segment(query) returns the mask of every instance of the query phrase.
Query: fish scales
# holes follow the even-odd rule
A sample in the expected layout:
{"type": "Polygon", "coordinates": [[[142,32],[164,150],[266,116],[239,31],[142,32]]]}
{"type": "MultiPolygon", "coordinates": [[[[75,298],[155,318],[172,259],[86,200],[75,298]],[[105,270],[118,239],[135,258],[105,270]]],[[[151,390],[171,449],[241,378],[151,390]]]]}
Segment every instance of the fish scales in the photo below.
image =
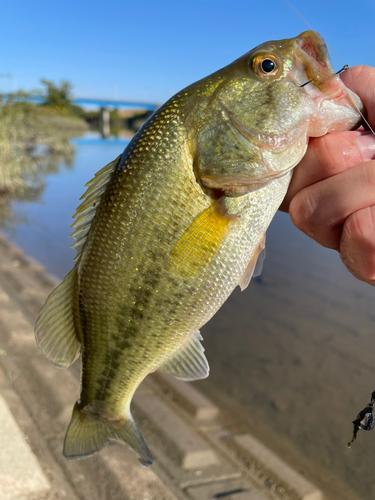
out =
{"type": "MultiPolygon", "coordinates": [[[[259,237],[255,230],[262,235],[267,227],[254,228],[248,232],[243,245],[238,245],[238,235],[234,235],[221,250],[221,254],[206,271],[207,277],[203,274],[201,286],[192,290],[206,299],[208,292],[213,304],[212,308],[202,307],[195,297],[189,301],[188,295],[192,296],[191,284],[186,280],[185,290],[178,279],[171,277],[167,269],[162,270],[159,261],[166,262],[173,247],[191,222],[209,203],[195,181],[192,166],[192,158],[184,146],[186,139],[181,131],[182,121],[175,110],[176,101],[172,103],[171,109],[160,112],[143,132],[123,160],[123,164],[110,184],[100,207],[105,213],[111,212],[110,216],[100,217],[94,222],[90,242],[82,256],[81,267],[90,271],[88,278],[83,271],[79,286],[82,295],[90,293],[90,304],[96,303],[95,317],[90,310],[86,316],[84,304],[80,305],[83,329],[91,340],[84,352],[82,387],[81,405],[85,406],[94,400],[101,399],[105,394],[108,410],[115,413],[123,410],[117,389],[118,385],[128,390],[129,383],[136,388],[150,368],[145,362],[148,358],[147,352],[153,352],[152,370],[157,368],[168,355],[170,349],[176,350],[186,338],[186,330],[195,331],[206,319],[212,315],[225,299],[220,292],[220,286],[227,291],[227,280],[238,282],[246,266],[259,237]],[[164,171],[159,186],[154,176],[151,181],[147,176],[147,166],[154,167],[155,162],[161,165],[161,170],[171,167],[166,178],[164,171]],[[147,151],[150,136],[158,132],[161,138],[155,153],[147,151]],[[168,125],[168,118],[177,121],[167,142],[162,130],[168,125]],[[129,238],[126,232],[122,232],[122,240],[116,240],[116,235],[120,233],[122,221],[128,221],[129,238]],[[171,210],[180,223],[171,231],[171,210]],[[100,285],[106,272],[113,278],[105,287],[100,285]],[[113,267],[108,268],[106,261],[100,265],[110,246],[109,257],[113,267]],[[106,367],[99,375],[90,362],[94,358],[96,365],[106,367]],[[147,207],[155,205],[156,198],[161,211],[148,212],[147,207]],[[146,248],[155,259],[146,261],[142,247],[146,248]],[[238,265],[237,256],[233,259],[233,248],[242,256],[242,264],[238,265]],[[129,171],[133,153],[137,153],[136,166],[129,171]],[[109,380],[115,390],[106,395],[109,380]],[[150,298],[150,285],[156,287],[157,292],[150,298]],[[108,319],[98,326],[97,315],[108,319]],[[120,406],[111,408],[111,395],[120,406]],[[158,280],[148,284],[149,276],[158,276],[158,280]],[[121,310],[119,314],[106,315],[107,311],[114,311],[121,310]],[[165,160],[165,150],[171,151],[170,158],[165,160]],[[145,295],[146,290],[147,305],[139,299],[145,295]],[[98,359],[98,352],[105,353],[103,360],[98,359]],[[113,200],[117,197],[121,199],[120,207],[113,200]],[[238,269],[234,273],[231,265],[233,261],[238,269]],[[102,334],[102,330],[108,331],[108,340],[102,334]],[[127,178],[130,172],[134,180],[134,184],[127,178]],[[133,365],[125,360],[138,360],[133,365]],[[164,255],[160,255],[160,246],[164,249],[164,255]],[[195,313],[197,309],[201,311],[201,317],[195,313]],[[87,265],[86,259],[91,260],[91,265],[87,265]],[[179,330],[176,323],[183,323],[179,330]],[[176,149],[181,157],[176,158],[176,149]],[[171,150],[170,142],[175,143],[171,150]]],[[[252,193],[247,198],[258,198],[258,194],[252,193]]],[[[258,214],[252,214],[254,220],[261,220],[258,214]]],[[[283,193],[275,203],[281,204],[283,193]]],[[[128,401],[128,393],[124,391],[125,397],[128,401]]]]}
{"type": "MultiPolygon", "coordinates": [[[[108,188],[99,210],[104,212],[103,218],[99,215],[92,227],[92,236],[82,256],[81,265],[83,270],[79,286],[85,301],[85,290],[90,296],[90,304],[95,303],[95,316],[80,306],[83,329],[90,338],[90,342],[83,355],[88,361],[82,377],[83,397],[87,394],[88,401],[95,399],[98,392],[103,394],[108,380],[108,372],[114,351],[126,360],[130,351],[140,360],[151,350],[157,347],[163,356],[165,350],[161,338],[165,337],[173,294],[173,278],[158,285],[163,279],[160,261],[166,260],[168,252],[176,238],[175,233],[182,230],[171,223],[171,211],[175,214],[180,222],[188,224],[191,217],[207,206],[207,202],[197,188],[195,181],[191,182],[192,171],[191,160],[187,157],[185,145],[186,138],[180,125],[177,110],[172,102],[172,107],[165,111],[166,117],[160,112],[133,144],[108,188]],[[159,209],[150,212],[148,208],[156,203],[159,209]],[[110,267],[102,257],[109,253],[110,267]],[[151,287],[158,291],[151,297],[148,293],[151,287]],[[163,136],[163,130],[168,125],[169,136],[163,136]],[[97,314],[104,318],[98,327],[97,314]],[[109,333],[106,339],[102,334],[103,328],[109,333]],[[147,304],[142,303],[140,298],[147,296],[147,304]],[[169,125],[172,119],[176,122],[171,130],[169,125]],[[160,138],[155,145],[154,136],[158,134],[160,138]],[[117,348],[116,342],[120,343],[122,356],[117,348]],[[95,366],[101,367],[103,371],[98,374],[95,366]],[[167,248],[161,257],[160,247],[167,248]],[[143,248],[148,248],[148,255],[144,256],[143,248]],[[157,316],[151,313],[156,309],[160,312],[157,316]],[[122,199],[120,204],[113,202],[117,198],[122,199]],[[154,171],[152,177],[147,177],[150,170],[154,171]],[[119,336],[119,324],[124,329],[119,336]],[[119,315],[112,313],[117,310],[121,311],[119,315]],[[179,168],[167,169],[171,165],[179,168]],[[143,344],[147,338],[147,349],[143,344]],[[115,238],[120,233],[122,238],[115,238]]],[[[112,382],[115,386],[118,377],[136,386],[139,379],[143,377],[144,365],[128,363],[121,363],[122,368],[112,382]]],[[[82,397],[81,404],[89,404],[82,397]]]]}
{"type": "Polygon", "coordinates": [[[333,72],[323,40],[315,32],[306,32],[293,39],[264,43],[226,67],[179,92],[158,110],[140,130],[120,157],[100,171],[90,183],[83,202],[76,212],[76,265],[46,302],[36,325],[37,342],[46,356],[58,366],[67,367],[82,353],[82,379],[80,399],[75,406],[64,444],[64,455],[68,458],[87,458],[112,440],[130,445],[143,465],[152,463],[152,457],[131,415],[130,404],[135,390],[149,373],[160,370],[186,381],[207,377],[209,370],[198,329],[211,318],[237,285],[246,289],[264,247],[265,233],[288,188],[292,169],[304,155],[309,137],[356,126],[360,118],[352,99],[360,106],[360,100],[347,89],[333,72]],[[311,86],[301,87],[308,75],[313,76],[311,86]]]}

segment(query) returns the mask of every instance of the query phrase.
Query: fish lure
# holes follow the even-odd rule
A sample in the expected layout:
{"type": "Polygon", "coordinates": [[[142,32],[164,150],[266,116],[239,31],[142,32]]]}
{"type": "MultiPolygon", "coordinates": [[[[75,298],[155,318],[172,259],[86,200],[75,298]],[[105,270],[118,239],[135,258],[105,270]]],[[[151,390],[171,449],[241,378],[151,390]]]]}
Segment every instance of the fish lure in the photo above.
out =
{"type": "Polygon", "coordinates": [[[375,425],[374,414],[373,415],[375,400],[375,389],[371,395],[371,401],[366,406],[366,407],[359,412],[356,419],[352,422],[354,427],[353,434],[351,441],[347,443],[347,447],[350,449],[352,444],[356,438],[359,430],[364,430],[369,431],[373,429],[375,425]]]}

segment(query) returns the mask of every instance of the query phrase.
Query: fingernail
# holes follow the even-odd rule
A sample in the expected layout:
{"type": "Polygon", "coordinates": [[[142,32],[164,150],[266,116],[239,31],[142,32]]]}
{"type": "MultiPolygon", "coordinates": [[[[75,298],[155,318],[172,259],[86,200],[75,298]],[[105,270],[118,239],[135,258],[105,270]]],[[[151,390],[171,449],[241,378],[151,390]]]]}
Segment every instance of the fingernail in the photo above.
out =
{"type": "Polygon", "coordinates": [[[375,136],[370,132],[361,132],[355,139],[357,143],[359,149],[364,157],[365,158],[370,160],[375,159],[375,136]]]}

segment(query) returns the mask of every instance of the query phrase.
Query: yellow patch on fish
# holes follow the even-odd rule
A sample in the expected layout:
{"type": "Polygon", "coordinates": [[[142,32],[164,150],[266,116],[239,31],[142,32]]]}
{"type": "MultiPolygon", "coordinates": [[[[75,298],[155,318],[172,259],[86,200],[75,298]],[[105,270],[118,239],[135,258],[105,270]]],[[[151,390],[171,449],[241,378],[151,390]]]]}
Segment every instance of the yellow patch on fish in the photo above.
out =
{"type": "Polygon", "coordinates": [[[237,216],[228,214],[221,200],[219,200],[205,210],[197,217],[183,234],[171,252],[169,258],[168,265],[173,273],[185,278],[195,276],[207,266],[213,259],[228,234],[231,225],[237,216]]]}

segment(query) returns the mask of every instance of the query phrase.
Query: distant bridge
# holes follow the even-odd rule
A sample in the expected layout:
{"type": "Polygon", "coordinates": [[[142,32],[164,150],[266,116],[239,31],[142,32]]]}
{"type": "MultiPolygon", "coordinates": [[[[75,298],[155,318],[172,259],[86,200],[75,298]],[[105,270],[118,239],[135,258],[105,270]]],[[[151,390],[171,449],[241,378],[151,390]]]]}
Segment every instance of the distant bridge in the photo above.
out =
{"type": "MultiPolygon", "coordinates": [[[[71,103],[80,106],[92,106],[100,108],[100,118],[99,123],[100,131],[103,137],[108,137],[110,134],[110,116],[109,109],[140,109],[148,111],[151,113],[156,110],[159,106],[158,104],[132,101],[112,100],[87,98],[75,98],[70,100],[71,103]]],[[[40,96],[30,96],[25,99],[30,102],[39,103],[45,102],[44,98],[40,96]]],[[[4,94],[2,98],[7,99],[8,95],[4,94]]]]}
{"type": "MultiPolygon", "coordinates": [[[[69,100],[74,104],[80,106],[92,106],[100,108],[133,109],[143,109],[153,111],[158,108],[159,104],[133,101],[113,100],[102,99],[84,98],[76,98],[69,100]]],[[[44,98],[40,96],[30,96],[26,98],[23,97],[19,98],[30,102],[39,103],[45,102],[44,98]]],[[[8,97],[7,93],[2,96],[6,100],[8,97]]]]}
{"type": "Polygon", "coordinates": [[[94,99],[88,98],[75,98],[77,99],[72,99],[71,103],[81,106],[96,106],[100,108],[133,109],[143,109],[153,111],[160,105],[152,103],[135,102],[116,100],[94,99]]]}
{"type": "Polygon", "coordinates": [[[158,108],[158,105],[153,103],[145,103],[115,100],[96,99],[86,98],[78,98],[70,100],[72,103],[79,106],[95,106],[100,108],[100,115],[99,126],[102,137],[108,137],[110,134],[110,115],[109,110],[110,108],[119,109],[143,109],[149,112],[149,115],[158,108]]]}

